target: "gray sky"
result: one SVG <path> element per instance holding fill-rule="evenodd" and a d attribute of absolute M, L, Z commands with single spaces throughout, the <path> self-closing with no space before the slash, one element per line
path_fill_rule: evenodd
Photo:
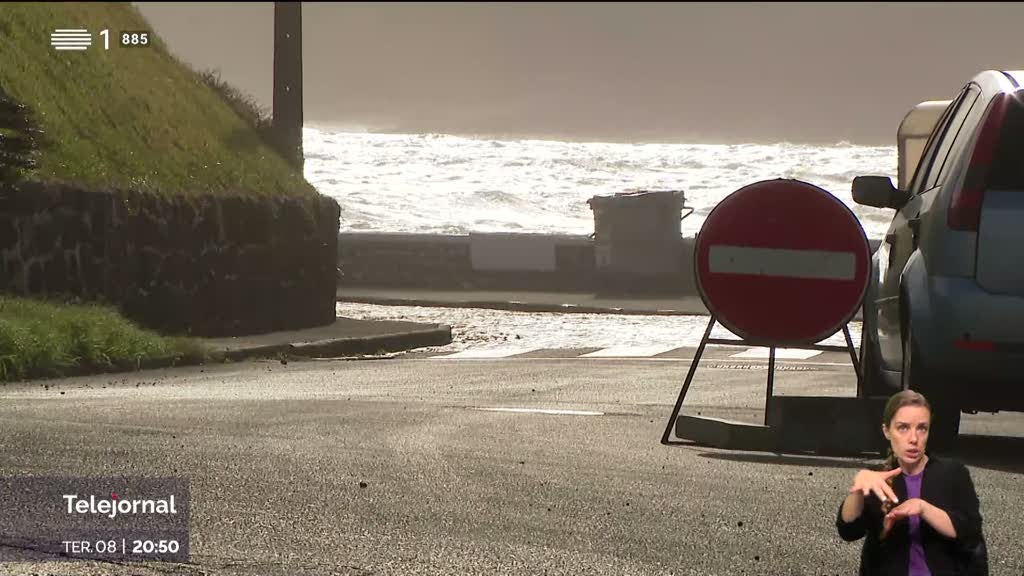
<path fill-rule="evenodd" d="M 1024 3 L 491 3 L 304 3 L 304 92 L 306 125 L 328 124 L 398 131 L 549 137 L 590 140 L 739 142 L 834 142 L 842 140 L 866 144 L 894 144 L 897 126 L 907 110 L 919 101 L 950 98 L 976 72 L 991 68 L 1024 68 L 1019 28 L 1024 19 Z M 223 78 L 269 107 L 272 100 L 273 3 L 174 3 L 137 3 L 145 16 L 178 56 L 199 69 L 220 69 Z"/>

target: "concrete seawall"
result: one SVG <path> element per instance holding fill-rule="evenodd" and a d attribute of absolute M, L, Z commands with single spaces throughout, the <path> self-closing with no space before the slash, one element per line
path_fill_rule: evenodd
<path fill-rule="evenodd" d="M 688 296 L 697 295 L 692 269 L 695 238 L 681 237 L 676 246 L 661 247 L 663 262 L 665 250 L 670 251 L 669 261 L 679 263 L 675 267 L 656 273 L 630 271 L 644 268 L 629 268 L 628 264 L 615 266 L 588 235 L 523 234 L 519 233 L 471 233 L 467 235 L 449 235 L 390 233 L 356 233 L 339 233 L 338 248 L 339 286 L 446 290 L 489 290 L 639 294 L 650 293 Z M 871 250 L 877 249 L 878 241 L 871 241 Z"/>
<path fill-rule="evenodd" d="M 693 239 L 681 238 L 676 249 L 678 266 L 660 273 L 628 273 L 609 266 L 601 266 L 594 240 L 585 235 L 566 235 L 499 233 L 473 233 L 466 235 L 344 233 L 339 235 L 339 252 L 340 284 L 344 286 L 374 286 L 404 288 L 474 290 L 513 290 L 559 292 L 627 292 L 677 294 L 694 294 L 692 274 L 683 264 L 692 262 Z"/>
<path fill-rule="evenodd" d="M 341 272 L 340 283 L 344 285 L 442 289 L 473 289 L 587 291 L 593 288 L 594 264 L 593 242 L 586 236 L 530 234 L 482 234 L 454 235 L 363 233 L 344 233 L 339 235 L 338 265 Z"/>

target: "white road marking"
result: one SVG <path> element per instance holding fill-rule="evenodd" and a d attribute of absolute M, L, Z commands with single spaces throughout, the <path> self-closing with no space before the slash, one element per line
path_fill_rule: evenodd
<path fill-rule="evenodd" d="M 648 357 L 671 351 L 677 349 L 678 345 L 666 346 L 619 346 L 606 348 L 578 356 L 581 358 L 598 358 L 621 357 Z"/>
<path fill-rule="evenodd" d="M 498 348 L 485 348 L 464 350 L 453 354 L 435 357 L 439 359 L 488 358 L 504 358 L 515 355 L 527 353 L 540 348 L 512 347 L 500 347 Z"/>
<path fill-rule="evenodd" d="M 533 357 L 497 357 L 493 358 L 503 361 L 536 362 L 565 361 L 608 361 L 690 363 L 695 359 L 691 356 L 683 357 L 646 357 L 612 356 L 604 357 L 570 356 L 559 356 Z M 713 358 L 706 355 L 701 359 L 701 363 L 741 363 L 753 360 L 764 360 L 767 367 L 767 351 L 763 356 L 744 358 L 738 356 Z M 838 362 L 820 362 L 805 361 L 799 358 L 793 358 L 789 360 L 798 360 L 798 365 L 824 367 L 828 366 L 841 367 L 852 367 L 850 361 Z M 405 361 L 431 361 L 442 360 L 453 357 L 440 355 L 409 359 Z M 455 359 L 476 360 L 484 361 L 492 358 L 480 356 L 463 356 Z M 780 356 L 777 348 L 777 360 L 784 361 L 788 359 Z M 718 346 L 709 344 L 709 348 Z"/>
<path fill-rule="evenodd" d="M 776 348 L 776 359 L 807 359 L 821 354 L 822 352 L 818 350 L 797 349 L 783 348 Z M 742 352 L 730 355 L 731 358 L 748 358 L 769 359 L 769 349 L 762 347 L 750 348 Z"/>
<path fill-rule="evenodd" d="M 759 248 L 744 246 L 714 245 L 709 248 L 709 269 L 712 273 L 735 274 L 745 274 L 814 279 L 853 280 L 856 272 L 856 255 L 852 252 Z"/>
<path fill-rule="evenodd" d="M 635 362 L 691 363 L 694 357 L 641 357 L 637 358 L 629 357 L 589 358 L 564 356 L 562 357 L 540 357 L 504 358 L 499 360 L 507 362 L 543 362 L 566 361 L 597 361 L 606 362 L 610 361 Z M 701 359 L 702 366 L 706 363 L 739 363 L 748 362 L 752 359 L 710 358 L 706 356 Z M 801 366 L 826 366 L 853 367 L 850 362 L 802 362 L 795 364 Z M 433 362 L 444 357 L 424 357 L 407 359 L 402 361 L 421 362 Z M 470 360 L 488 360 L 483 358 Z M 763 365 L 767 368 L 767 360 Z"/>
<path fill-rule="evenodd" d="M 476 410 L 521 413 L 533 413 L 557 415 L 571 415 L 594 416 L 604 415 L 604 412 L 559 409 L 545 409 L 517 408 L 495 407 L 493 408 L 472 408 Z"/>

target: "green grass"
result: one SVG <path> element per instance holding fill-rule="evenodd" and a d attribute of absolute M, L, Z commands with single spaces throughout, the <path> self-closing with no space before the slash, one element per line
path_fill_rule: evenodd
<path fill-rule="evenodd" d="M 136 9 L 128 3 L 39 3 L 7 3 L 0 11 L 0 85 L 10 96 L 35 109 L 36 124 L 46 133 L 39 166 L 25 175 L 30 179 L 74 181 L 82 184 L 178 194 L 240 192 L 259 195 L 314 195 L 316 190 L 261 139 L 262 129 L 237 106 L 244 96 L 230 100 L 225 89 L 173 57 Z M 49 43 L 50 34 L 56 28 L 85 28 L 93 34 L 93 45 L 85 51 L 56 51 Z M 116 45 L 119 30 L 149 30 L 151 43 L 146 47 L 127 48 Z M 102 28 L 111 30 L 109 51 L 103 49 Z"/>
<path fill-rule="evenodd" d="M 0 295 L 0 382 L 43 377 L 54 377 L 111 370 L 136 368 L 156 359 L 172 359 L 177 364 L 195 364 L 212 359 L 212 352 L 199 340 L 184 338 L 168 338 L 140 328 L 110 308 L 97 305 L 67 304 L 12 297 Z"/>

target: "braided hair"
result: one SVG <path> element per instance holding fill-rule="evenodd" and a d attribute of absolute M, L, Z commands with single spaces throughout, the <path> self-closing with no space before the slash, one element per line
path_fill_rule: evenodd
<path fill-rule="evenodd" d="M 920 406 L 926 408 L 931 412 L 931 406 L 923 394 L 912 390 L 903 390 L 890 397 L 885 406 L 883 413 L 883 424 L 888 428 L 899 409 L 905 406 Z M 899 467 L 898 459 L 890 444 L 887 455 L 882 465 L 883 471 L 890 471 Z M 887 514 L 895 505 L 891 502 L 887 501 L 882 504 L 883 514 Z M 892 487 L 893 477 L 886 480 L 888 484 Z"/>

